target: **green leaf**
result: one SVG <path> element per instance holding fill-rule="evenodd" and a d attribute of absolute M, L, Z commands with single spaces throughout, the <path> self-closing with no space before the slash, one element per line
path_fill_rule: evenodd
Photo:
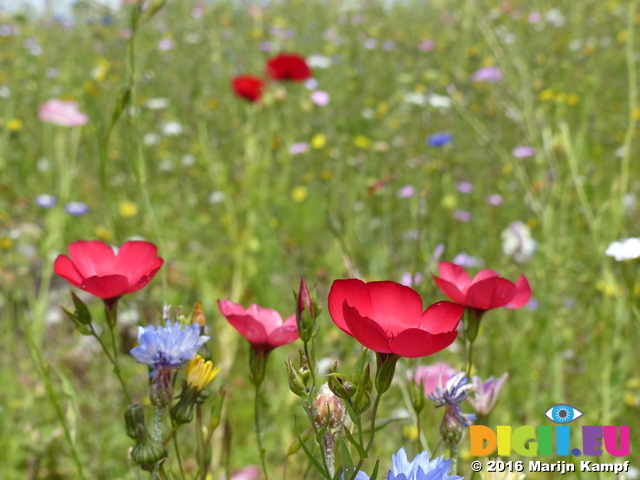
<path fill-rule="evenodd" d="M 376 480 L 377 478 L 379 467 L 379 459 L 377 460 L 371 475 L 370 480 Z"/>
<path fill-rule="evenodd" d="M 310 461 L 323 476 L 326 480 L 332 480 L 330 475 L 325 471 L 323 466 L 319 463 L 309 450 L 299 433 L 297 422 L 297 416 L 294 416 L 294 424 L 296 435 L 299 441 L 302 448 Z"/>
<path fill-rule="evenodd" d="M 339 436 L 338 439 L 340 444 L 342 461 L 342 466 L 345 473 L 353 472 L 354 468 L 353 460 L 352 458 L 347 444 L 342 436 Z"/>
<path fill-rule="evenodd" d="M 361 460 L 368 458 L 368 455 L 364 448 L 357 442 L 346 427 L 343 430 L 349 441 L 356 449 L 357 450 Z"/>

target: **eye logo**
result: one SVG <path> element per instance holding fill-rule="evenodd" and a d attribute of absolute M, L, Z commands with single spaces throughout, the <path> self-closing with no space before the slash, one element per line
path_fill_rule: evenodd
<path fill-rule="evenodd" d="M 545 413 L 545 416 L 555 423 L 562 424 L 570 423 L 578 418 L 583 415 L 583 412 L 569 405 L 565 404 L 556 404 L 548 409 Z"/>

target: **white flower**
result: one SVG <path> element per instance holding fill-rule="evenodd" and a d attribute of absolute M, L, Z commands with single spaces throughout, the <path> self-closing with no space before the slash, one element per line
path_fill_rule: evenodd
<path fill-rule="evenodd" d="M 511 257 L 516 263 L 525 263 L 531 259 L 535 252 L 537 247 L 537 242 L 531 236 L 530 228 L 521 221 L 514 221 L 501 234 L 503 243 L 502 248 L 504 254 Z"/>
<path fill-rule="evenodd" d="M 178 122 L 172 121 L 164 123 L 161 127 L 162 133 L 167 136 L 176 136 L 181 134 L 183 130 L 181 125 Z"/>
<path fill-rule="evenodd" d="M 151 98 L 146 101 L 146 102 L 145 106 L 149 109 L 153 110 L 157 110 L 167 108 L 169 104 L 169 100 L 166 98 Z"/>
<path fill-rule="evenodd" d="M 160 139 L 159 135 L 155 133 L 146 133 L 143 138 L 143 142 L 145 146 L 151 146 L 155 145 L 159 143 Z"/>
<path fill-rule="evenodd" d="M 332 61 L 330 57 L 319 55 L 311 55 L 305 60 L 310 67 L 315 68 L 325 69 L 331 67 Z"/>
<path fill-rule="evenodd" d="M 424 94 L 416 92 L 412 92 L 405 94 L 404 99 L 405 103 L 414 105 L 424 107 L 427 103 L 427 98 Z"/>
<path fill-rule="evenodd" d="M 442 109 L 449 109 L 452 104 L 452 100 L 450 97 L 443 95 L 439 95 L 434 93 L 430 93 L 427 98 L 428 103 L 432 107 Z"/>
<path fill-rule="evenodd" d="M 610 244 L 605 253 L 607 256 L 614 257 L 616 261 L 630 260 L 640 257 L 640 238 L 633 237 L 617 242 L 617 241 Z"/>

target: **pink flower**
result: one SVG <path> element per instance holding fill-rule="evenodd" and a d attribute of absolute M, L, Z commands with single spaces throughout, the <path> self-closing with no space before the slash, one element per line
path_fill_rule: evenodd
<path fill-rule="evenodd" d="M 260 469 L 256 466 L 249 466 L 235 472 L 231 476 L 231 480 L 257 480 L 259 477 Z M 218 480 L 226 480 L 226 478 L 223 474 Z"/>
<path fill-rule="evenodd" d="M 490 378 L 483 382 L 481 378 L 477 376 L 474 376 L 472 382 L 476 386 L 474 398 L 468 397 L 467 400 L 472 406 L 479 416 L 484 417 L 488 416 L 491 411 L 494 407 L 501 391 L 508 378 L 508 372 L 496 379 L 492 375 Z"/>
<path fill-rule="evenodd" d="M 251 305 L 246 311 L 242 306 L 227 300 L 219 300 L 218 305 L 221 312 L 234 328 L 251 343 L 255 350 L 268 353 L 275 348 L 292 342 L 299 338 L 295 314 L 288 317 L 284 323 L 280 314 L 274 310 L 261 307 L 256 304 Z"/>
<path fill-rule="evenodd" d="M 423 381 L 424 393 L 425 397 L 431 395 L 438 387 L 440 383 L 444 386 L 450 378 L 459 372 L 451 367 L 447 362 L 440 362 L 429 366 L 420 365 L 415 369 L 415 373 L 410 371 L 408 373 L 409 378 L 417 383 L 419 385 Z"/>
<path fill-rule="evenodd" d="M 85 125 L 88 121 L 88 116 L 78 110 L 78 106 L 76 102 L 67 102 L 56 99 L 51 99 L 39 107 L 39 119 L 41 121 L 67 127 L 80 126 Z"/>
<path fill-rule="evenodd" d="M 472 77 L 472 82 L 482 82 L 493 83 L 501 81 L 503 78 L 503 72 L 499 67 L 495 66 L 488 66 L 490 67 L 485 67 L 477 71 Z"/>
<path fill-rule="evenodd" d="M 435 47 L 435 43 L 431 40 L 424 40 L 419 43 L 418 48 L 423 51 L 430 51 L 434 49 Z"/>
<path fill-rule="evenodd" d="M 317 90 L 311 93 L 311 99 L 316 105 L 321 106 L 325 106 L 329 103 L 330 99 L 330 95 L 327 92 L 319 90 Z"/>

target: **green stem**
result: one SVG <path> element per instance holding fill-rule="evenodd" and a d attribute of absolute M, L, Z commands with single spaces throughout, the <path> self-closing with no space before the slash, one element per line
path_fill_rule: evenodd
<path fill-rule="evenodd" d="M 377 392 L 373 407 L 371 420 L 370 425 L 369 440 L 366 449 L 365 448 L 366 453 L 369 453 L 373 443 L 375 431 L 375 423 L 377 412 L 382 394 L 378 393 Z M 365 458 L 360 458 L 360 459 L 350 479 L 350 480 L 354 480 L 357 474 L 360 470 L 364 462 Z"/>
<path fill-rule="evenodd" d="M 202 410 L 201 405 L 198 404 L 196 407 L 196 432 L 197 444 L 200 451 L 200 474 L 201 480 L 206 480 L 207 473 L 206 462 L 206 452 L 202 429 Z"/>
<path fill-rule="evenodd" d="M 450 451 L 451 467 L 450 474 L 455 476 L 457 474 L 458 452 L 458 445 L 456 444 L 450 446 Z"/>
<path fill-rule="evenodd" d="M 255 384 L 254 415 L 255 430 L 258 446 L 260 459 L 263 472 L 264 472 L 265 480 L 268 480 L 268 475 L 267 468 L 265 460 L 265 451 L 263 447 L 261 435 L 260 414 L 259 389 L 260 390 L 261 383 Z"/>
<path fill-rule="evenodd" d="M 473 352 L 473 342 L 470 341 L 469 344 L 467 351 L 467 357 L 466 374 L 467 378 L 470 378 L 471 370 L 472 370 Z"/>
<path fill-rule="evenodd" d="M 93 325 L 89 324 L 89 328 L 92 336 L 96 338 L 100 344 L 105 354 L 106 354 L 113 366 L 113 371 L 119 379 L 121 385 L 125 396 L 128 403 L 131 404 L 132 402 L 132 398 L 122 376 L 121 371 L 118 364 L 117 358 L 118 357 L 114 358 L 108 348 L 105 344 L 102 339 L 97 333 L 93 327 Z M 113 329 L 111 332 L 113 339 Z M 114 351 L 115 349 L 115 342 L 114 344 Z"/>
<path fill-rule="evenodd" d="M 163 408 L 155 408 L 154 414 L 152 439 L 155 441 L 160 442 L 162 441 L 162 428 Z M 151 475 L 151 480 L 157 480 L 159 473 L 160 461 L 154 465 Z"/>

